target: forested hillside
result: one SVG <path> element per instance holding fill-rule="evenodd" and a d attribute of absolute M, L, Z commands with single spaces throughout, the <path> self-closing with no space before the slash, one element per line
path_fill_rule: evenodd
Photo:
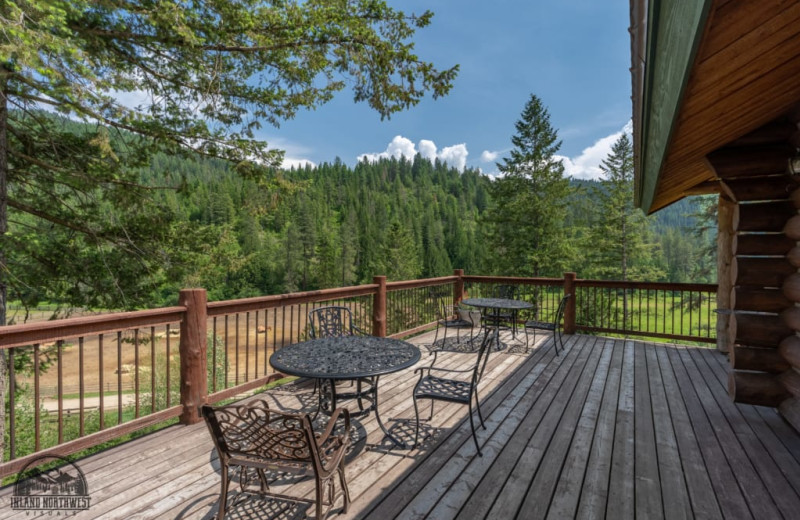
<path fill-rule="evenodd" d="M 370 282 L 375 274 L 384 274 L 394 280 L 450 274 L 455 266 L 470 272 L 479 272 L 491 250 L 480 242 L 479 218 L 489 203 L 487 189 L 489 178 L 469 169 L 462 173 L 440 162 L 434 164 L 418 156 L 414 162 L 391 159 L 372 164 L 360 163 L 353 169 L 338 160 L 315 167 L 283 172 L 283 189 L 267 191 L 229 170 L 223 162 L 201 161 L 196 163 L 162 155 L 158 156 L 143 180 L 155 183 L 163 170 L 186 177 L 185 187 L 178 192 L 166 191 L 159 194 L 164 204 L 174 209 L 176 217 L 206 228 L 209 237 L 205 252 L 209 261 L 202 261 L 182 282 L 206 287 L 214 299 L 313 289 Z"/>
<path fill-rule="evenodd" d="M 158 293 L 169 300 L 182 285 L 205 286 L 213 300 L 366 283 L 376 274 L 385 274 L 391 280 L 449 275 L 454 268 L 463 268 L 467 273 L 488 274 L 496 272 L 493 246 L 484 234 L 483 214 L 491 204 L 503 205 L 503 201 L 490 201 L 489 190 L 491 179 L 470 168 L 462 173 L 440 162 L 432 163 L 418 155 L 414 161 L 388 159 L 349 167 L 338 159 L 318 166 L 281 172 L 281 189 L 266 190 L 231 171 L 222 161 L 192 160 L 158 155 L 143 176 L 144 181 L 156 184 L 165 171 L 185 178 L 184 188 L 159 192 L 162 203 L 172 209 L 175 218 L 204 230 L 202 249 L 184 257 L 184 278 L 167 280 Z M 698 204 L 686 200 L 648 218 L 653 263 L 659 280 L 698 281 L 702 241 L 692 236 L 692 229 L 698 226 Z M 569 224 L 570 232 L 578 244 L 575 255 L 564 263 L 581 276 L 592 276 L 595 271 L 581 252 L 593 244 L 580 242 L 589 235 L 584 230 L 596 221 L 592 192 L 599 184 L 591 181 L 572 181 Z"/>

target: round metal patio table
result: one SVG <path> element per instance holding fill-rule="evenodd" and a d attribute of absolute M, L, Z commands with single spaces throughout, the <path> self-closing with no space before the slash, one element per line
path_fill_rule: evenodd
<path fill-rule="evenodd" d="M 391 435 L 381 420 L 378 407 L 378 382 L 381 375 L 397 372 L 414 365 L 419 361 L 421 354 L 419 348 L 402 340 L 370 336 L 341 336 L 316 339 L 283 347 L 270 356 L 270 365 L 276 370 L 289 375 L 314 379 L 326 380 L 330 383 L 332 397 L 331 410 L 335 409 L 337 398 L 371 398 L 371 404 L 363 413 L 374 410 L 377 422 L 384 434 L 398 446 L 405 447 L 404 443 Z M 357 380 L 364 378 L 372 378 L 373 383 L 367 391 L 337 395 L 335 382 L 343 380 Z"/>
<path fill-rule="evenodd" d="M 495 350 L 501 350 L 501 345 L 499 338 L 499 326 L 498 326 L 500 310 L 506 310 L 517 311 L 529 309 L 534 307 L 532 303 L 520 300 L 497 298 L 469 298 L 462 300 L 462 304 L 485 309 L 490 309 L 493 313 L 494 319 L 494 336 L 496 343 Z M 516 332 L 515 327 L 511 329 L 514 338 Z M 485 335 L 484 340 L 489 339 L 489 334 Z"/>

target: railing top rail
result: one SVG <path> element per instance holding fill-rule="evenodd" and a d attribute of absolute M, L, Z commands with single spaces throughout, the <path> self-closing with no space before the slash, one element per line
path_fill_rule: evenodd
<path fill-rule="evenodd" d="M 281 307 L 287 305 L 329 300 L 333 299 L 354 297 L 374 294 L 378 289 L 378 284 L 366 284 L 357 286 L 310 291 L 233 300 L 208 303 L 208 316 L 211 317 L 263 309 Z"/>
<path fill-rule="evenodd" d="M 387 291 L 393 291 L 423 287 L 449 284 L 458 280 L 458 276 L 447 276 L 443 277 L 439 277 L 424 279 L 402 281 L 386 282 Z"/>
<path fill-rule="evenodd" d="M 501 283 L 527 285 L 552 286 L 564 286 L 564 278 L 545 278 L 541 277 L 537 278 L 523 277 L 499 276 L 463 276 L 463 280 L 466 282 L 481 283 Z"/>
<path fill-rule="evenodd" d="M 182 321 L 186 309 L 182 306 L 175 306 L 156 309 L 137 311 L 101 314 L 103 315 L 86 316 L 41 322 L 36 322 L 0 327 L 0 348 L 8 348 L 52 341 L 60 339 L 78 337 L 90 334 L 99 334 L 140 327 L 160 325 Z"/>
<path fill-rule="evenodd" d="M 712 292 L 717 290 L 717 284 L 701 284 L 679 283 L 653 282 L 612 281 L 602 280 L 595 280 L 575 279 L 575 285 L 579 287 L 601 287 L 619 289 L 648 289 L 678 291 L 693 291 Z"/>

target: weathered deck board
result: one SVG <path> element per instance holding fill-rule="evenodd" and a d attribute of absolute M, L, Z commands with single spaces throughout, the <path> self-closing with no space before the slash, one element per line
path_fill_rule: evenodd
<path fill-rule="evenodd" d="M 693 518 L 686 483 L 682 469 L 680 454 L 666 393 L 660 365 L 657 358 L 656 347 L 652 344 L 645 344 L 644 355 L 646 361 L 653 416 L 653 429 L 657 460 L 657 469 L 659 473 L 663 503 L 664 517 L 668 519 L 684 519 Z"/>
<path fill-rule="evenodd" d="M 554 492 L 558 484 L 563 465 L 574 439 L 582 413 L 585 407 L 590 390 L 597 374 L 605 371 L 610 351 L 602 348 L 602 341 L 598 341 L 592 347 L 589 358 L 580 376 L 580 380 L 571 393 L 569 400 L 557 425 L 553 430 L 550 442 L 543 454 L 539 470 L 528 487 L 527 493 L 518 514 L 528 518 L 536 519 L 545 517 L 548 509 L 545 505 L 550 503 Z"/>
<path fill-rule="evenodd" d="M 519 349 L 492 354 L 481 388 L 481 406 L 488 430 L 477 430 L 484 457 L 477 456 L 464 406 L 437 403 L 433 419 L 428 421 L 429 402 L 421 404 L 422 435 L 434 434 L 416 449 L 397 449 L 387 444 L 372 414 L 353 421 L 360 444 L 346 468 L 353 501 L 349 514 L 329 518 L 473 519 L 478 518 L 792 518 L 800 508 L 800 436 L 771 409 L 730 403 L 726 388 L 727 359 L 714 350 L 590 336 L 568 336 L 565 351 L 556 356 L 548 335 L 526 356 Z M 172 427 L 78 462 L 88 481 L 93 507 L 76 518 L 214 518 L 219 490 L 218 461 L 204 424 Z M 381 379 L 381 414 L 387 425 L 406 441 L 413 440 L 414 413 L 410 396 L 417 378 L 411 369 Z M 305 518 L 304 509 L 251 498 L 232 508 L 230 518 Z M 311 385 L 298 383 L 263 394 L 273 406 L 294 409 L 312 406 Z M 276 479 L 271 485 L 280 491 L 313 496 L 313 480 Z M 436 366 L 466 368 L 475 356 L 450 353 L 440 356 Z M 0 506 L 0 518 L 24 518 L 31 515 Z M 0 504 L 8 504 L 11 488 L 0 489 Z"/>
<path fill-rule="evenodd" d="M 739 487 L 734 470 L 728 463 L 723 448 L 720 444 L 714 432 L 714 426 L 707 416 L 702 402 L 695 393 L 692 382 L 679 357 L 678 348 L 666 348 L 670 365 L 662 364 L 673 372 L 677 381 L 678 389 L 684 401 L 688 414 L 692 432 L 700 448 L 705 467 L 724 517 L 733 518 L 752 518 L 750 511 Z"/>
<path fill-rule="evenodd" d="M 618 397 L 621 379 L 623 355 L 623 349 L 614 347 L 614 340 L 606 339 L 605 345 L 613 349 L 612 361 L 607 378 L 597 419 L 588 462 L 583 481 L 579 483 L 565 482 L 564 486 L 569 486 L 575 496 L 572 500 L 578 500 L 578 509 L 577 516 L 581 518 L 602 518 L 605 514 L 607 502 L 613 443 Z M 565 497 L 561 500 L 570 499 Z"/>
<path fill-rule="evenodd" d="M 686 405 L 682 397 L 678 381 L 669 361 L 667 349 L 656 346 L 655 351 L 660 371 L 673 429 L 675 434 L 678 451 L 680 455 L 680 462 L 685 480 L 691 509 L 691 517 L 702 519 L 718 519 L 723 517 L 703 457 Z"/>
<path fill-rule="evenodd" d="M 709 385 L 718 386 L 716 381 L 705 382 L 686 349 L 680 349 L 675 352 L 683 363 L 688 375 L 714 429 L 719 441 L 724 448 L 724 452 L 730 466 L 735 468 L 735 474 L 751 512 L 757 518 L 776 518 L 781 517 L 779 511 L 765 484 L 759 477 L 755 467 L 763 456 L 763 448 L 752 443 L 748 448 L 755 451 L 747 451 L 742 445 L 739 439 L 734 432 L 734 428 L 741 428 L 741 422 L 734 423 L 733 428 L 727 420 L 724 413 L 713 396 Z"/>
<path fill-rule="evenodd" d="M 779 449 L 780 445 L 773 446 L 772 439 L 767 436 L 766 432 L 756 433 L 745 416 L 751 407 L 735 406 L 728 397 L 726 389 L 720 385 L 709 368 L 704 356 L 699 353 L 693 355 L 688 349 L 684 354 L 692 357 L 701 376 L 706 378 L 709 389 L 748 455 L 753 461 L 754 466 L 766 488 L 774 500 L 776 505 L 784 516 L 791 516 L 800 512 L 800 500 L 792 481 L 797 482 L 798 468 L 796 464 L 781 464 L 784 454 Z M 789 478 L 785 478 L 781 473 L 785 473 Z"/>
<path fill-rule="evenodd" d="M 499 469 L 505 469 L 505 483 L 498 494 L 502 499 L 496 500 L 486 517 L 504 519 L 516 517 L 529 487 L 531 477 L 535 475 L 558 422 L 574 387 L 572 382 L 578 382 L 592 350 L 585 343 L 576 355 L 567 355 L 571 364 L 564 363 L 565 370 L 558 371 L 553 379 L 548 384 L 537 403 L 542 403 L 544 410 L 530 412 L 528 416 L 531 429 L 521 430 L 517 433 L 518 446 L 508 462 L 503 464 Z"/>
<path fill-rule="evenodd" d="M 580 491 L 587 468 L 593 440 L 596 430 L 604 393 L 612 365 L 613 341 L 601 339 L 595 344 L 595 348 L 602 348 L 602 357 L 594 376 L 589 393 L 585 401 L 575 433 L 569 445 L 569 451 L 565 460 L 563 469 L 559 478 L 549 507 L 546 511 L 548 518 L 567 518 L 574 517 L 580 496 Z M 544 517 L 545 508 L 541 507 L 541 514 L 536 516 Z M 613 366 L 619 367 L 619 358 Z M 529 491 L 528 500 L 533 495 Z"/>
<path fill-rule="evenodd" d="M 634 517 L 635 497 L 634 481 L 635 459 L 634 416 L 635 409 L 634 398 L 634 349 L 633 344 L 626 342 L 621 346 L 616 347 L 623 349 L 623 360 L 622 377 L 618 399 L 615 433 L 612 443 L 612 461 L 609 485 L 609 493 L 606 512 L 608 518 L 614 518 L 625 519 Z"/>
<path fill-rule="evenodd" d="M 653 381 L 650 377 L 658 374 L 649 373 L 645 348 L 634 349 L 634 433 L 635 467 L 634 471 L 635 485 L 635 498 L 636 516 L 642 518 L 663 518 L 664 512 L 661 493 L 661 482 L 659 473 L 660 461 L 653 419 L 659 411 L 664 423 L 670 420 L 667 410 L 655 410 L 652 401 L 651 383 L 655 385 L 658 381 Z"/>

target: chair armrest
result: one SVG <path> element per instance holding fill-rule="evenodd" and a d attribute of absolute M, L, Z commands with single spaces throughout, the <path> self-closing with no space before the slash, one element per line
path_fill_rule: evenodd
<path fill-rule="evenodd" d="M 344 408 L 337 408 L 331 416 L 326 429 L 324 433 L 315 439 L 320 460 L 322 477 L 326 477 L 336 470 L 344 457 L 350 441 L 349 433 L 350 429 L 350 415 L 348 410 Z M 344 429 L 342 434 L 332 435 L 334 429 L 340 415 L 344 415 Z"/>
<path fill-rule="evenodd" d="M 351 323 L 351 329 L 357 334 L 355 335 L 369 336 L 371 335 L 361 329 L 355 325 Z"/>
<path fill-rule="evenodd" d="M 344 428 L 345 432 L 349 432 L 350 428 L 350 414 L 348 409 L 341 407 L 339 407 L 332 413 L 325 430 L 318 438 L 317 441 L 318 446 L 321 446 L 325 444 L 333 431 L 340 415 L 344 415 Z"/>

